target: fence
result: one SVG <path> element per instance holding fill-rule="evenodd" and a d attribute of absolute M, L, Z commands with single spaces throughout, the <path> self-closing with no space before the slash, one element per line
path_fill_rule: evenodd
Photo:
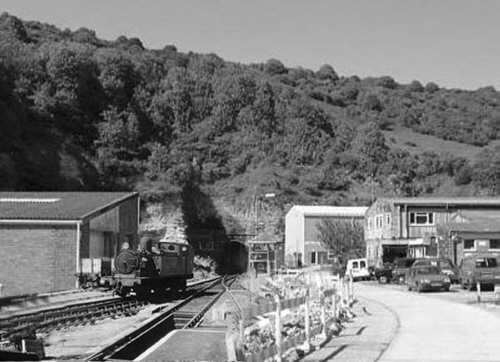
<path fill-rule="evenodd" d="M 290 293 L 275 290 L 273 294 L 274 301 L 266 304 L 256 305 L 246 308 L 239 308 L 238 316 L 239 320 L 238 327 L 238 335 L 228 339 L 228 358 L 233 361 L 242 359 L 249 362 L 263 361 L 269 359 L 280 361 L 285 353 L 295 347 L 300 347 L 307 352 L 311 349 L 311 340 L 315 338 L 326 340 L 330 326 L 338 321 L 341 314 L 353 301 L 353 292 L 352 279 L 346 280 L 339 277 L 327 278 L 327 282 L 316 274 L 311 273 L 300 275 L 304 282 L 303 287 Z M 253 319 L 267 314 L 274 325 L 273 330 L 274 341 L 251 352 L 243 353 L 241 345 L 244 340 L 244 325 Z M 304 311 L 304 329 L 283 338 L 282 328 L 283 326 L 282 315 L 284 311 L 299 308 Z M 319 323 L 313 326 L 311 324 L 311 304 L 317 307 L 315 311 L 319 316 Z M 282 277 L 278 276 L 273 282 L 278 285 Z M 286 296 L 298 292 L 303 295 L 292 297 Z"/>

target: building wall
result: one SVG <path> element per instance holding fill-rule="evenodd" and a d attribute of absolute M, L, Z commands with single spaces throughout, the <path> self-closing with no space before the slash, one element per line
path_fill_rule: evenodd
<path fill-rule="evenodd" d="M 299 253 L 302 254 L 302 261 L 304 258 L 304 218 L 302 213 L 293 208 L 285 215 L 285 263 L 289 266 L 293 266 L 297 262 L 296 258 L 295 253 Z"/>
<path fill-rule="evenodd" d="M 3 286 L 3 296 L 50 292 L 75 288 L 76 250 L 76 226 L 65 226 L 9 225 L 0 225 L 0 253 L 3 257 L 0 266 L 0 282 Z"/>
<path fill-rule="evenodd" d="M 365 218 L 365 240 L 378 240 L 390 238 L 399 231 L 400 216 L 395 208 L 390 204 L 377 200 L 367 211 Z"/>
<path fill-rule="evenodd" d="M 138 229 L 139 225 L 138 219 L 139 215 L 138 202 L 138 197 L 134 197 L 123 202 L 119 205 L 119 225 L 120 241 L 128 241 L 134 246 L 138 245 Z"/>
<path fill-rule="evenodd" d="M 367 256 L 370 265 L 377 265 L 381 256 L 382 245 L 410 245 L 410 240 L 414 241 L 421 239 L 426 251 L 427 255 L 437 255 L 454 259 L 455 255 L 454 246 L 447 235 L 441 235 L 441 227 L 454 220 L 455 216 L 464 214 L 468 217 L 486 217 L 500 220 L 500 210 L 491 206 L 483 207 L 476 205 L 470 205 L 458 207 L 449 207 L 445 204 L 435 207 L 393 205 L 386 200 L 378 200 L 368 209 L 365 219 L 365 238 L 367 246 Z M 410 215 L 413 212 L 433 213 L 433 225 L 410 225 Z M 464 252 L 461 245 L 457 245 L 457 258 L 462 258 Z M 386 216 L 389 212 L 391 216 L 391 224 L 386 223 Z M 385 221 L 381 224 L 376 222 L 377 218 L 381 218 Z"/>
<path fill-rule="evenodd" d="M 115 257 L 121 248 L 121 246 L 125 241 L 129 243 L 132 249 L 137 248 L 138 242 L 138 198 L 134 197 L 123 202 L 111 209 L 88 220 L 82 224 L 81 251 L 81 266 L 80 270 L 85 274 L 96 274 L 107 275 L 111 273 L 112 263 Z"/>

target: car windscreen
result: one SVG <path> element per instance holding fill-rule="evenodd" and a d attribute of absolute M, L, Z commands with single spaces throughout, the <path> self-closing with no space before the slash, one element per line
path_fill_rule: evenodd
<path fill-rule="evenodd" d="M 475 266 L 478 268 L 494 268 L 498 266 L 497 260 L 494 258 L 486 257 L 484 258 L 477 258 L 475 262 Z"/>
<path fill-rule="evenodd" d="M 416 269 L 415 273 L 418 274 L 439 274 L 440 272 L 439 268 L 431 266 L 427 267 L 420 267 Z"/>

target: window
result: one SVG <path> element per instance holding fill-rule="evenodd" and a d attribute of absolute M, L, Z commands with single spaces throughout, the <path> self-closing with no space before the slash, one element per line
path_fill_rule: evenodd
<path fill-rule="evenodd" d="M 327 264 L 327 253 L 325 252 L 317 252 L 317 256 L 318 264 Z"/>
<path fill-rule="evenodd" d="M 471 250 L 475 248 L 475 240 L 466 239 L 468 240 L 464 240 L 464 250 Z"/>
<path fill-rule="evenodd" d="M 352 264 L 352 268 L 354 269 L 358 269 L 358 262 L 356 261 L 355 260 Z"/>
<path fill-rule="evenodd" d="M 490 244 L 489 248 L 492 249 L 500 249 L 500 239 L 492 239 L 490 240 Z"/>
<path fill-rule="evenodd" d="M 382 228 L 383 224 L 383 215 L 380 215 L 376 217 L 376 225 L 377 229 L 378 229 Z"/>
<path fill-rule="evenodd" d="M 477 268 L 496 268 L 497 266 L 497 260 L 494 258 L 477 258 L 475 264 Z"/>
<path fill-rule="evenodd" d="M 434 225 L 434 216 L 432 212 L 413 212 L 409 213 L 410 225 Z"/>
<path fill-rule="evenodd" d="M 364 261 L 360 261 L 360 268 L 366 268 L 366 262 Z"/>
<path fill-rule="evenodd" d="M 391 217 L 390 214 L 387 214 L 386 217 L 386 221 L 387 225 L 390 225 L 391 221 Z"/>
<path fill-rule="evenodd" d="M 328 251 L 328 253 L 327 257 L 329 260 L 333 260 L 335 257 L 335 253 L 332 251 Z"/>
<path fill-rule="evenodd" d="M 316 252 L 311 252 L 310 257 L 310 262 L 311 264 L 315 264 L 316 262 Z"/>

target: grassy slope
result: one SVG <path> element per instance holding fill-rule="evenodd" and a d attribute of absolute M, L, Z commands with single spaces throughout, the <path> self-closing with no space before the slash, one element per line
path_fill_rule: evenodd
<path fill-rule="evenodd" d="M 398 127 L 389 131 L 383 131 L 388 145 L 392 148 L 397 148 L 404 149 L 411 153 L 417 154 L 426 151 L 431 151 L 439 154 L 448 153 L 457 157 L 463 157 L 471 161 L 475 160 L 477 155 L 485 148 L 468 144 L 445 140 L 439 138 L 431 135 L 425 135 L 403 127 Z M 500 144 L 500 140 L 492 141 L 489 146 Z"/>

